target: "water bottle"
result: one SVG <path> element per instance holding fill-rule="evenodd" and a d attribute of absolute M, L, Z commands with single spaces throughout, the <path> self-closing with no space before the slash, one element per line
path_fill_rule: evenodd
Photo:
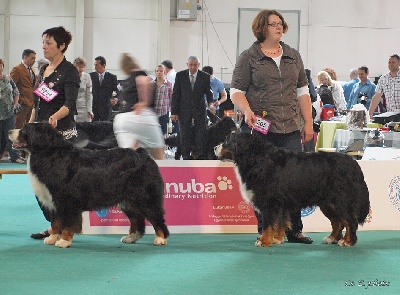
<path fill-rule="evenodd" d="M 167 127 L 168 131 L 168 134 L 172 134 L 173 130 L 173 127 L 172 120 L 170 117 L 169 120 Z"/>

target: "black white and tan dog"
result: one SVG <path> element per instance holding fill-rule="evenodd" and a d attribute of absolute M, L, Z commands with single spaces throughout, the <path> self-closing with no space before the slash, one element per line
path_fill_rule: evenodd
<path fill-rule="evenodd" d="M 20 130 L 10 130 L 10 138 L 13 142 L 13 148 L 28 150 L 29 154 L 27 163 L 29 176 L 35 193 L 39 200 L 51 213 L 51 220 L 52 234 L 43 240 L 45 244 L 53 244 L 62 248 L 71 246 L 73 238 L 75 232 L 80 232 L 82 211 L 97 210 L 118 205 L 128 218 L 130 222 L 129 234 L 120 240 L 124 243 L 133 243 L 141 238 L 145 230 L 145 218 L 153 225 L 156 234 L 154 245 L 166 245 L 169 234 L 164 217 L 163 201 L 164 183 L 157 164 L 143 148 L 137 150 L 117 148 L 106 150 L 89 150 L 76 148 L 47 123 L 28 123 Z"/>
<path fill-rule="evenodd" d="M 237 127 L 235 123 L 232 118 L 228 117 L 220 118 L 214 115 L 214 123 L 207 127 L 207 137 L 205 145 L 205 152 L 206 160 L 215 160 L 214 147 L 220 144 L 225 141 L 226 137 L 233 131 L 237 130 Z M 177 153 L 174 159 L 179 160 L 181 155 L 180 152 L 180 140 L 179 135 L 175 134 L 170 136 L 165 139 L 165 145 L 172 147 L 177 147 Z M 197 159 L 197 155 L 192 154 L 193 159 Z M 193 136 L 192 142 L 194 142 L 194 138 Z M 195 132 L 192 133 L 194 136 Z"/>
<path fill-rule="evenodd" d="M 278 148 L 267 142 L 259 134 L 241 133 L 237 132 L 231 134 L 224 143 L 214 149 L 219 159 L 232 160 L 235 164 L 235 170 L 240 184 L 243 198 L 252 204 L 261 213 L 263 230 L 261 237 L 256 241 L 256 246 L 268 247 L 283 242 L 285 229 L 289 222 L 289 213 L 316 204 L 330 221 L 332 226 L 332 233 L 323 239 L 322 243 L 331 244 L 336 243 L 340 246 L 353 246 L 357 241 L 356 232 L 359 224 L 363 224 L 369 212 L 370 205 L 368 188 L 364 180 L 363 172 L 357 162 L 348 155 L 339 153 L 294 153 Z M 345 235 L 341 234 L 344 228 L 346 229 Z"/>

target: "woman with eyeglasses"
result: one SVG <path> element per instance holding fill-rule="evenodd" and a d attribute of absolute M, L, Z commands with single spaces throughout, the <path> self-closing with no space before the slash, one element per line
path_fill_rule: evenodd
<path fill-rule="evenodd" d="M 257 40 L 239 56 L 233 73 L 230 92 L 232 101 L 237 108 L 244 115 L 241 124 L 241 132 L 250 132 L 258 129 L 257 126 L 266 128 L 260 132 L 264 139 L 282 148 L 297 152 L 302 152 L 302 141 L 307 142 L 313 139 L 313 125 L 311 101 L 309 94 L 308 83 L 302 59 L 298 51 L 281 41 L 282 35 L 288 31 L 288 25 L 283 17 L 278 11 L 265 9 L 258 13 L 252 24 L 252 31 Z M 313 240 L 302 233 L 303 225 L 301 219 L 301 211 L 290 213 L 291 229 L 286 229 L 287 242 L 311 244 Z M 256 212 L 258 223 L 258 233 L 262 234 L 262 216 Z M 257 124 L 257 117 L 264 122 Z M 263 246 L 258 239 L 256 245 Z"/>

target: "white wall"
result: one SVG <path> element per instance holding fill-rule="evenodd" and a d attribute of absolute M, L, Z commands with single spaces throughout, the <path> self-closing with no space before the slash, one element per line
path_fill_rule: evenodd
<path fill-rule="evenodd" d="M 99 54 L 107 58 L 107 69 L 123 78 L 119 68 L 119 57 L 122 52 L 128 52 L 135 56 L 144 69 L 153 70 L 156 64 L 167 58 L 172 60 L 177 70 L 185 69 L 188 55 L 197 55 L 201 60 L 202 65 L 212 65 L 217 76 L 221 77 L 221 67 L 228 67 L 223 73 L 223 81 L 229 84 L 236 59 L 238 12 L 238 8 L 271 8 L 283 10 L 301 10 L 300 49 L 305 66 L 312 70 L 314 80 L 318 71 L 327 66 L 334 68 L 337 72 L 340 80 L 348 80 L 348 72 L 350 68 L 366 65 L 370 68 L 370 78 L 388 72 L 387 63 L 389 55 L 400 52 L 400 28 L 398 20 L 400 9 L 400 1 L 396 0 L 280 0 L 199 0 L 198 21 L 169 21 L 170 5 L 168 0 L 39 0 L 32 1 L 20 0 L 0 0 L 0 56 L 6 63 L 6 72 L 20 62 L 22 50 L 29 47 L 35 50 L 41 59 L 41 35 L 44 30 L 53 26 L 63 25 L 73 34 L 74 38 L 66 54 L 68 60 L 72 60 L 78 55 L 83 55 L 88 61 L 87 71 L 93 71 L 93 59 Z"/>

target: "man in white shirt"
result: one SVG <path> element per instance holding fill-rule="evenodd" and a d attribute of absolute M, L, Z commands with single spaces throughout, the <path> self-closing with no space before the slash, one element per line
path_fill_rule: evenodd
<path fill-rule="evenodd" d="M 378 105 L 381 99 L 383 93 L 385 94 L 387 111 L 390 112 L 400 111 L 400 69 L 399 71 L 400 63 L 400 57 L 397 53 L 390 56 L 388 63 L 389 73 L 381 76 L 376 87 L 375 94 L 372 99 L 369 110 L 369 114 L 372 119 L 374 111 Z"/>
<path fill-rule="evenodd" d="M 169 60 L 165 60 L 160 64 L 164 65 L 165 69 L 167 74 L 166 75 L 167 80 L 172 84 L 172 88 L 174 87 L 176 74 L 177 73 L 173 67 L 173 65 L 171 61 Z"/>

